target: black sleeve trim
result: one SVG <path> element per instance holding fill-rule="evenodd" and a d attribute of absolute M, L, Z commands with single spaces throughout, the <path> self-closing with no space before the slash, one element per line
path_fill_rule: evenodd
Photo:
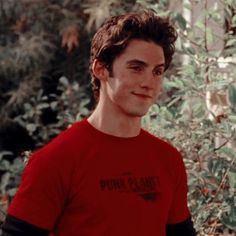
<path fill-rule="evenodd" d="M 48 236 L 49 234 L 49 230 L 43 229 L 28 223 L 15 217 L 8 215 L 7 214 L 6 219 L 2 226 L 1 225 L 2 232 L 0 232 L 0 236 L 30 236 L 34 235 L 35 236 Z"/>
<path fill-rule="evenodd" d="M 195 236 L 197 235 L 192 222 L 191 217 L 188 218 L 188 219 L 184 221 L 177 224 L 168 224 L 166 228 L 166 236 L 177 236 L 181 235 L 188 236 Z"/>

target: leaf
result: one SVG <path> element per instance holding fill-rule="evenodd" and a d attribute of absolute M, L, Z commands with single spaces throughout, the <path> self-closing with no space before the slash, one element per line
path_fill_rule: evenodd
<path fill-rule="evenodd" d="M 222 221 L 222 223 L 230 229 L 234 231 L 236 231 L 236 207 L 232 205 L 230 208 L 229 212 L 227 213 L 229 214 L 223 214 Z"/>
<path fill-rule="evenodd" d="M 203 31 L 205 31 L 205 26 L 202 21 L 198 20 L 200 21 L 195 22 L 195 26 L 202 30 Z"/>
<path fill-rule="evenodd" d="M 166 108 L 168 107 L 162 107 L 163 116 L 167 119 L 165 120 L 172 120 L 173 118 L 173 114 Z"/>
<path fill-rule="evenodd" d="M 27 29 L 27 17 L 24 15 L 22 15 L 19 19 L 18 18 L 14 27 L 15 32 L 18 33 L 24 33 Z"/>
<path fill-rule="evenodd" d="M 38 110 L 42 110 L 49 107 L 50 105 L 47 103 L 41 103 L 36 106 L 36 107 Z"/>
<path fill-rule="evenodd" d="M 18 188 L 14 187 L 16 188 L 12 188 L 7 191 L 8 195 L 11 197 L 15 196 L 16 192 L 17 192 Z"/>
<path fill-rule="evenodd" d="M 0 151 L 0 159 L 1 161 L 3 157 L 6 156 L 11 156 L 14 154 L 10 151 Z"/>
<path fill-rule="evenodd" d="M 28 124 L 27 123 L 26 128 L 30 133 L 32 133 L 37 129 L 37 125 L 33 124 Z"/>
<path fill-rule="evenodd" d="M 79 104 L 80 109 L 84 108 L 85 106 L 89 104 L 90 100 L 91 99 L 88 98 L 81 100 L 80 105 Z"/>
<path fill-rule="evenodd" d="M 211 173 L 215 176 L 217 176 L 219 172 L 219 170 L 222 170 L 224 166 L 223 167 L 223 163 L 222 160 L 211 159 L 208 164 L 208 167 Z"/>
<path fill-rule="evenodd" d="M 9 170 L 10 166 L 10 165 L 9 161 L 5 160 L 2 160 L 0 163 L 0 170 L 5 171 Z"/>
<path fill-rule="evenodd" d="M 206 31 L 207 42 L 208 44 L 212 44 L 213 42 L 213 36 L 212 29 L 211 28 L 207 28 Z"/>
<path fill-rule="evenodd" d="M 197 54 L 196 53 L 195 49 L 192 47 L 184 47 L 183 45 L 183 51 L 188 54 L 193 55 Z"/>
<path fill-rule="evenodd" d="M 177 79 L 178 80 L 172 80 L 174 81 L 168 80 L 170 81 L 166 80 L 165 80 L 164 84 L 165 88 L 169 90 L 173 88 L 183 88 L 183 82 L 181 80 Z"/>
<path fill-rule="evenodd" d="M 187 23 L 185 19 L 182 15 L 178 13 L 175 19 L 182 30 L 185 30 L 187 25 Z"/>
<path fill-rule="evenodd" d="M 231 106 L 234 111 L 236 111 L 236 87 L 233 85 L 229 85 L 228 90 L 228 95 Z"/>
<path fill-rule="evenodd" d="M 58 105 L 58 101 L 54 101 L 50 103 L 50 106 L 52 110 L 56 110 L 56 109 Z"/>
<path fill-rule="evenodd" d="M 10 172 L 6 172 L 1 178 L 1 182 L 0 189 L 1 191 L 5 190 L 7 185 L 8 185 L 11 175 Z"/>
<path fill-rule="evenodd" d="M 68 79 L 64 76 L 60 77 L 59 81 L 63 86 L 68 87 L 69 83 Z"/>
<path fill-rule="evenodd" d="M 87 8 L 85 3 L 84 5 L 84 13 L 89 15 L 89 19 L 86 27 L 88 31 L 90 31 L 94 25 L 97 29 L 104 21 L 104 20 L 110 16 L 110 9 L 111 1 L 103 0 L 100 1 L 98 1 L 92 6 L 88 6 L 87 4 Z"/>
<path fill-rule="evenodd" d="M 220 149 L 224 154 L 225 154 L 232 159 L 235 158 L 236 158 L 236 153 L 234 149 L 226 146 L 225 146 Z"/>
<path fill-rule="evenodd" d="M 224 11 L 225 9 L 225 18 L 230 21 L 232 18 L 232 11 L 230 7 L 231 3 L 229 3 L 225 6 Z"/>
<path fill-rule="evenodd" d="M 226 47 L 235 46 L 236 42 L 236 39 L 229 39 L 226 43 L 225 47 L 226 45 Z"/>
<path fill-rule="evenodd" d="M 234 15 L 232 19 L 232 22 L 235 23 L 236 23 L 236 15 Z"/>
<path fill-rule="evenodd" d="M 229 121 L 235 124 L 236 124 L 236 115 L 229 115 L 228 117 Z"/>
<path fill-rule="evenodd" d="M 233 188 L 231 189 L 236 188 L 236 172 L 230 171 L 228 173 L 228 179 L 230 188 Z"/>
<path fill-rule="evenodd" d="M 71 50 L 79 46 L 79 36 L 78 27 L 74 25 L 71 25 L 66 27 L 61 34 L 62 34 L 62 39 L 61 46 L 64 47 L 62 48 L 67 47 L 67 52 L 73 51 Z"/>

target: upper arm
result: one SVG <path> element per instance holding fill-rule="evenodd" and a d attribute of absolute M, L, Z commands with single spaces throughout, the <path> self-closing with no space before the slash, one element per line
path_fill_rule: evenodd
<path fill-rule="evenodd" d="M 175 160 L 175 164 L 172 168 L 175 173 L 174 178 L 174 182 L 173 197 L 168 217 L 168 224 L 174 224 L 185 221 L 189 216 L 190 218 L 190 213 L 188 207 L 187 194 L 188 190 L 187 183 L 187 176 L 185 166 L 181 155 L 178 153 Z"/>
<path fill-rule="evenodd" d="M 64 162 L 63 164 L 59 153 L 45 152 L 38 151 L 30 159 L 23 173 L 20 186 L 15 196 L 8 209 L 8 214 L 22 220 L 43 228 L 50 230 L 53 228 L 64 207 L 68 191 L 69 175 L 67 170 L 68 168 Z"/>

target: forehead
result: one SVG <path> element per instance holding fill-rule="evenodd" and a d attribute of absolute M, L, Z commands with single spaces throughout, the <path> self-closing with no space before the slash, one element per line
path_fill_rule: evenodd
<path fill-rule="evenodd" d="M 155 64 L 158 63 L 164 63 L 165 61 L 163 48 L 159 45 L 151 41 L 147 41 L 143 40 L 134 39 L 130 41 L 125 49 L 121 54 L 119 57 L 121 59 L 125 62 L 130 60 L 137 59 L 142 60 L 146 62 L 150 62 Z"/>

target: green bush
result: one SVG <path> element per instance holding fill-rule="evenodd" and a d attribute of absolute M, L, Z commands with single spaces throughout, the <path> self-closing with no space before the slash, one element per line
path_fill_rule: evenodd
<path fill-rule="evenodd" d="M 159 104 L 154 105 L 143 121 L 143 125 L 153 133 L 173 143 L 183 155 L 188 174 L 189 194 L 189 204 L 197 231 L 201 235 L 220 235 L 227 230 L 236 232 L 236 124 L 236 82 L 235 77 L 236 65 L 231 55 L 235 55 L 236 43 L 234 32 L 230 30 L 224 34 L 224 48 L 211 50 L 210 46 L 214 43 L 217 37 L 206 22 L 211 21 L 222 27 L 225 23 L 221 13 L 214 10 L 219 5 L 215 4 L 212 8 L 204 9 L 194 27 L 190 26 L 188 21 L 181 15 L 175 12 L 169 12 L 170 17 L 177 25 L 179 33 L 179 39 L 177 43 L 177 54 L 176 61 L 185 59 L 188 63 L 180 63 L 175 65 L 176 72 L 165 78 L 164 83 L 165 92 L 160 100 Z M 236 24 L 236 18 L 232 9 L 236 9 L 236 1 L 225 1 L 224 7 L 227 23 L 232 29 Z M 154 5 L 153 9 L 157 12 L 166 12 L 158 5 Z M 185 7 L 190 8 L 187 4 Z"/>

